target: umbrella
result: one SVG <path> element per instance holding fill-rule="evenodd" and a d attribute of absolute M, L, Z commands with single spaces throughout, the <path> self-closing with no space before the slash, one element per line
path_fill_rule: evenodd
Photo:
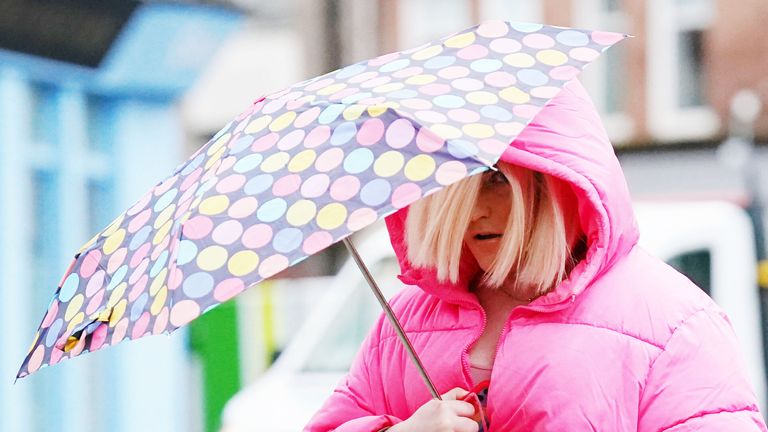
<path fill-rule="evenodd" d="M 410 50 L 388 54 L 339 69 L 262 98 L 227 125 L 176 170 L 80 248 L 62 279 L 17 376 L 21 378 L 45 366 L 126 340 L 173 331 L 246 289 L 340 240 L 345 240 L 350 234 L 443 187 L 492 167 L 506 147 L 565 83 L 624 35 L 523 23 L 491 21 Z"/>

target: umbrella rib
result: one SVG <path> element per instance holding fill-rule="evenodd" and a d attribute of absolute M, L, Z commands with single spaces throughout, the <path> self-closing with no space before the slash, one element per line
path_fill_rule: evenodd
<path fill-rule="evenodd" d="M 433 398 L 440 400 L 441 398 L 436 388 L 427 373 L 420 359 L 414 349 L 397 318 L 382 293 L 350 239 L 347 237 L 342 240 L 365 278 L 387 317 L 394 328 L 399 338 L 428 388 Z"/>

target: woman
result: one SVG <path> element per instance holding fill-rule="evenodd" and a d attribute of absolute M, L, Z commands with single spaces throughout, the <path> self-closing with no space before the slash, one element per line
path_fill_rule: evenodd
<path fill-rule="evenodd" d="M 473 406 L 461 400 L 478 382 L 489 379 L 485 411 L 491 431 L 691 431 L 767 431 L 742 365 L 735 336 L 723 312 L 695 284 L 637 246 L 638 233 L 624 177 L 594 107 L 578 81 L 572 81 L 548 104 L 504 153 L 497 169 L 445 189 L 389 217 L 386 223 L 402 268 L 401 280 L 408 285 L 391 303 L 438 390 L 445 393 L 442 401 L 432 400 L 390 326 L 381 318 L 366 340 L 348 375 L 304 430 L 311 431 L 478 431 Z"/>

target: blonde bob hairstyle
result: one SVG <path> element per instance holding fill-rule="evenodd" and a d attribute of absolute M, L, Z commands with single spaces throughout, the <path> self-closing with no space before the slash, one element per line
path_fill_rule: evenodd
<path fill-rule="evenodd" d="M 509 293 L 526 297 L 534 297 L 544 294 L 566 278 L 575 261 L 571 250 L 582 236 L 578 218 L 575 195 L 566 183 L 553 177 L 499 161 L 497 167 L 510 182 L 511 208 L 506 224 L 501 248 L 480 282 L 492 287 L 504 286 Z M 406 225 L 406 238 L 409 260 L 416 268 L 434 268 L 440 281 L 457 282 L 465 234 L 486 172 L 463 180 L 412 204 L 409 209 Z"/>

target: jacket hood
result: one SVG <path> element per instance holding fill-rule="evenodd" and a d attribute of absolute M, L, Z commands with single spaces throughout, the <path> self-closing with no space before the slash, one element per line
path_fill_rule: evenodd
<path fill-rule="evenodd" d="M 572 80 L 565 85 L 559 94 L 548 103 L 501 155 L 502 161 L 554 176 L 570 184 L 577 198 L 579 219 L 587 238 L 587 256 L 571 272 L 569 277 L 545 296 L 540 297 L 529 305 L 533 308 L 548 308 L 574 299 L 598 276 L 618 259 L 624 256 L 637 243 L 638 231 L 625 178 L 598 114 L 587 93 L 577 80 Z M 475 301 L 473 295 L 467 291 L 468 280 L 478 269 L 470 253 L 463 253 L 459 281 L 455 284 L 438 281 L 435 270 L 414 268 L 408 260 L 404 234 L 407 207 L 386 218 L 389 234 L 402 271 L 400 277 L 405 283 L 419 286 L 424 291 L 449 301 Z"/>

